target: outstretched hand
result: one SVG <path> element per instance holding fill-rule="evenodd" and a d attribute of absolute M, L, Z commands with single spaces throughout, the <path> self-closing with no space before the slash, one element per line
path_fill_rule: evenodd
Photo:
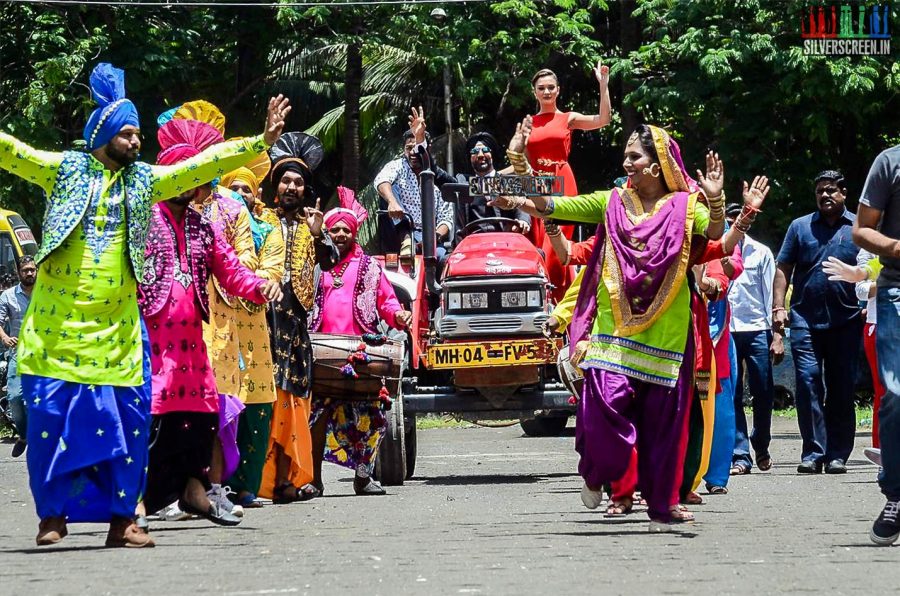
<path fill-rule="evenodd" d="M 522 121 L 523 122 L 517 124 L 516 130 L 509 143 L 509 150 L 518 153 L 524 153 L 532 130 L 533 123 L 531 115 L 527 115 Z"/>
<path fill-rule="evenodd" d="M 744 204 L 757 210 L 761 208 L 770 189 L 768 184 L 768 180 L 766 176 L 756 176 L 751 185 L 744 181 L 743 186 L 743 198 Z"/>
<path fill-rule="evenodd" d="M 823 272 L 827 275 L 830 281 L 841 281 L 853 283 L 864 281 L 868 276 L 867 272 L 864 268 L 848 264 L 840 260 L 833 256 L 829 256 L 827 260 L 821 263 Z"/>
<path fill-rule="evenodd" d="M 602 58 L 598 60 L 596 66 L 593 70 L 594 75 L 601 88 L 602 89 L 607 87 L 609 82 L 609 67 L 602 64 Z"/>
<path fill-rule="evenodd" d="M 267 118 L 264 133 L 264 139 L 267 144 L 272 146 L 281 134 L 285 124 L 285 120 L 291 109 L 288 99 L 281 94 L 276 97 L 270 98 L 267 111 Z"/>
<path fill-rule="evenodd" d="M 314 208 L 304 207 L 304 215 L 308 227 L 311 233 L 315 237 L 319 237 L 322 233 L 324 222 L 324 215 L 320 208 L 320 199 L 317 198 L 316 203 Z"/>
<path fill-rule="evenodd" d="M 697 169 L 698 181 L 707 199 L 721 196 L 724 183 L 724 166 L 717 153 L 709 151 L 706 156 L 706 174 Z"/>
<path fill-rule="evenodd" d="M 420 105 L 418 110 L 414 107 L 411 108 L 411 114 L 409 117 L 409 129 L 413 132 L 416 144 L 420 144 L 425 142 L 426 126 L 424 115 L 424 109 Z"/>

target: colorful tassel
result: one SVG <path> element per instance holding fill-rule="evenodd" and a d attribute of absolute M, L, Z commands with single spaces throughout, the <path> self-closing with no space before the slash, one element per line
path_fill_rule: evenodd
<path fill-rule="evenodd" d="M 352 364 L 348 363 L 340 368 L 341 374 L 347 377 L 351 377 L 358 380 L 358 375 Z"/>
<path fill-rule="evenodd" d="M 383 334 L 377 333 L 367 333 L 362 335 L 362 339 L 365 344 L 372 346 L 381 346 L 387 342 L 387 336 Z"/>
<path fill-rule="evenodd" d="M 385 378 L 382 378 L 382 386 L 379 392 L 379 399 L 384 406 L 385 410 L 390 410 L 392 407 L 392 401 L 390 393 L 386 386 Z"/>

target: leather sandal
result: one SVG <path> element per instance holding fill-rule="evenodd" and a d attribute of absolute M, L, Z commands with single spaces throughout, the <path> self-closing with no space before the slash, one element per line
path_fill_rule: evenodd
<path fill-rule="evenodd" d="M 109 547 L 142 548 L 151 548 L 155 546 L 155 542 L 149 534 L 141 530 L 131 518 L 115 517 L 111 522 L 105 545 Z"/>
<path fill-rule="evenodd" d="M 298 501 L 308 501 L 322 496 L 323 490 L 311 483 L 309 483 L 297 490 Z"/>
<path fill-rule="evenodd" d="M 60 517 L 50 517 L 42 519 L 39 524 L 39 531 L 36 538 L 36 542 L 38 546 L 46 546 L 59 543 L 67 534 L 66 517 L 58 516 Z"/>

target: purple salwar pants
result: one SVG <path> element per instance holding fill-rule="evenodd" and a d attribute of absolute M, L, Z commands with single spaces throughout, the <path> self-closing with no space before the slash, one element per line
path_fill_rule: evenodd
<path fill-rule="evenodd" d="M 576 451 L 580 454 L 579 473 L 591 489 L 600 489 L 603 485 L 621 479 L 627 470 L 633 449 L 637 446 L 639 484 L 643 498 L 648 502 L 648 515 L 653 520 L 669 522 L 671 517 L 670 508 L 679 474 L 679 447 L 693 380 L 694 359 L 692 338 L 690 333 L 676 386 L 671 388 L 639 380 L 619 373 L 593 368 L 585 369 L 585 382 L 576 422 Z"/>
<path fill-rule="evenodd" d="M 245 406 L 237 397 L 220 393 L 219 428 L 218 436 L 221 443 L 224 467 L 222 476 L 223 480 L 231 477 L 237 469 L 240 462 L 240 454 L 237 442 L 237 436 L 239 417 Z"/>

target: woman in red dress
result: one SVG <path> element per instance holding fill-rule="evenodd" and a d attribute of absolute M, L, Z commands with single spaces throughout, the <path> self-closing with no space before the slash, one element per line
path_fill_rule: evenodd
<path fill-rule="evenodd" d="M 562 178 L 562 193 L 567 196 L 574 196 L 578 194 L 573 172 L 568 162 L 572 130 L 596 130 L 608 124 L 611 118 L 611 106 L 608 88 L 609 68 L 598 61 L 593 73 L 599 85 L 600 98 L 599 113 L 587 115 L 576 112 L 561 112 L 557 106 L 560 90 L 557 76 L 550 69 L 543 69 L 537 72 L 532 79 L 534 93 L 539 105 L 539 113 L 532 117 L 532 131 L 528 139 L 526 152 L 528 160 L 535 174 L 558 176 Z M 562 234 L 571 239 L 574 226 L 560 226 L 558 231 L 552 227 L 546 231 L 543 220 L 536 218 L 529 236 L 533 243 L 542 249 L 546 257 L 547 273 L 551 283 L 555 286 L 552 294 L 557 301 L 561 300 L 572 280 L 571 269 L 562 265 L 553 251 L 548 234 Z"/>

